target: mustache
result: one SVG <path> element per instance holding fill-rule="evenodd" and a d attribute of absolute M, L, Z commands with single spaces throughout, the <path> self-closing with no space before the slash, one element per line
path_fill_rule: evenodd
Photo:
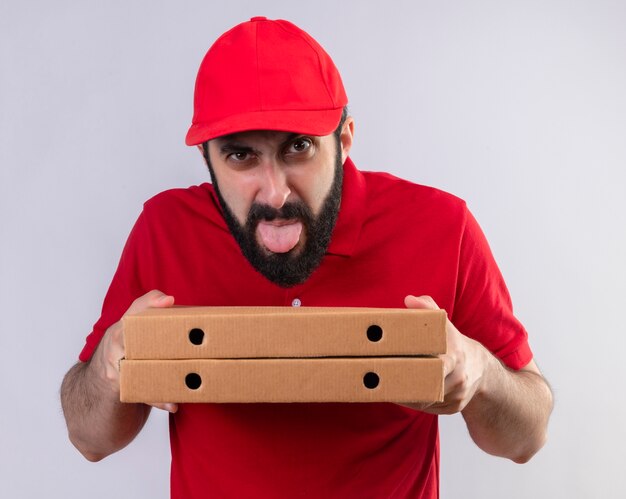
<path fill-rule="evenodd" d="M 302 221 L 308 222 L 314 218 L 308 206 L 301 201 L 287 203 L 278 209 L 271 206 L 254 202 L 249 211 L 246 221 L 246 226 L 251 227 L 255 227 L 259 221 L 271 221 L 278 218 L 283 219 L 298 219 Z"/>

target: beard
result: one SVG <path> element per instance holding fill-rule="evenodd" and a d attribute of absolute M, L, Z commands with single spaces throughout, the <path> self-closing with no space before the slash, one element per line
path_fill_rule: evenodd
<path fill-rule="evenodd" d="M 282 287 L 291 287 L 305 282 L 321 262 L 330 243 L 332 232 L 336 223 L 340 206 L 343 180 L 343 164 L 341 158 L 341 150 L 338 146 L 338 152 L 335 159 L 335 168 L 333 182 L 317 216 L 313 214 L 309 206 L 300 201 L 286 203 L 279 209 L 259 203 L 253 203 L 243 225 L 239 223 L 234 214 L 220 193 L 219 185 L 209 162 L 209 168 L 214 188 L 223 211 L 225 220 L 243 254 L 255 269 L 272 282 Z M 261 247 L 256 238 L 256 230 L 260 221 L 270 221 L 277 218 L 297 220 L 302 223 L 306 241 L 302 247 L 297 246 L 285 253 L 273 253 Z"/>

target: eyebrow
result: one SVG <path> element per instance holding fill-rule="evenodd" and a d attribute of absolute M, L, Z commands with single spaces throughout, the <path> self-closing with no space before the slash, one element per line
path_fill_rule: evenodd
<path fill-rule="evenodd" d="M 287 144 L 291 142 L 298 137 L 305 136 L 305 134 L 297 133 L 293 132 L 295 133 L 289 133 L 285 139 L 281 144 L 281 147 L 283 147 L 287 145 Z"/>
<path fill-rule="evenodd" d="M 220 153 L 227 154 L 236 152 L 253 153 L 259 152 L 252 147 L 243 142 L 239 142 L 235 133 L 231 136 L 224 136 L 219 140 L 224 142 L 219 146 Z M 296 138 L 304 135 L 303 134 L 297 133 L 289 133 L 279 145 L 281 149 Z"/>
<path fill-rule="evenodd" d="M 234 142 L 227 142 L 220 146 L 220 153 L 225 154 L 233 153 L 238 152 L 250 153 L 255 152 L 253 148 L 249 146 L 240 143 Z"/>

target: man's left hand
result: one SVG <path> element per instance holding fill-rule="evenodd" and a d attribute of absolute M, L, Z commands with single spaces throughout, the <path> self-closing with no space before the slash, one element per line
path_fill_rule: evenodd
<path fill-rule="evenodd" d="M 447 353 L 440 356 L 444 365 L 444 402 L 429 404 L 407 404 L 409 407 L 433 414 L 453 414 L 463 410 L 481 388 L 485 374 L 491 362 L 491 356 L 485 348 L 478 342 L 460 333 L 450 320 L 446 318 Z M 414 309 L 440 309 L 431 296 L 417 297 L 410 295 L 404 299 L 407 308 Z"/>

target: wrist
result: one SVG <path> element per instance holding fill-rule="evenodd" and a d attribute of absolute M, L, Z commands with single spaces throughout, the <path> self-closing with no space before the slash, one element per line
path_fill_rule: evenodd
<path fill-rule="evenodd" d="M 116 367 L 111 364 L 103 353 L 104 349 L 100 349 L 102 342 L 86 367 L 86 375 L 90 382 L 99 393 L 104 394 L 110 394 L 119 400 L 119 372 Z"/>
<path fill-rule="evenodd" d="M 476 344 L 480 351 L 480 361 L 482 366 L 482 373 L 479 385 L 476 391 L 476 395 L 483 397 L 489 397 L 489 394 L 493 392 L 493 387 L 501 373 L 502 366 L 496 357 L 491 354 L 484 346 L 477 342 Z"/>

